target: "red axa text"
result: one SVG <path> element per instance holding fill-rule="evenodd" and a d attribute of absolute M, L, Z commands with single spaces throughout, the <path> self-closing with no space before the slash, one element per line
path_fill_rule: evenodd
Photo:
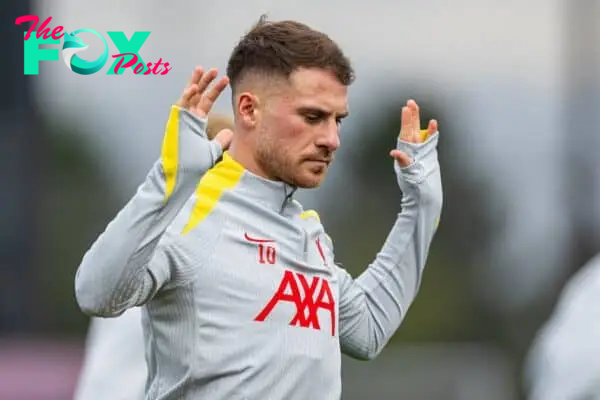
<path fill-rule="evenodd" d="M 331 324 L 331 335 L 335 336 L 336 313 L 335 308 L 335 300 L 328 281 L 320 277 L 313 277 L 309 280 L 306 276 L 300 273 L 285 270 L 284 275 L 276 292 L 261 312 L 253 319 L 260 322 L 265 321 L 279 302 L 287 302 L 295 305 L 296 311 L 289 325 L 321 330 L 321 322 L 319 319 L 319 310 L 325 310 L 329 312 Z"/>

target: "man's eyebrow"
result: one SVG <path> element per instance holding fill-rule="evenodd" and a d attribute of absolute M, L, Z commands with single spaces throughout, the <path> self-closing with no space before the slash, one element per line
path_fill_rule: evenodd
<path fill-rule="evenodd" d="M 328 111 L 318 107 L 314 106 L 303 106 L 298 108 L 298 110 L 301 112 L 309 112 L 325 114 L 329 114 L 329 112 Z"/>
<path fill-rule="evenodd" d="M 330 115 L 335 114 L 337 118 L 346 118 L 349 114 L 348 110 L 340 113 L 334 113 L 334 112 L 323 109 L 316 106 L 304 106 L 299 108 L 299 112 L 306 113 L 318 113 L 324 115 Z"/>

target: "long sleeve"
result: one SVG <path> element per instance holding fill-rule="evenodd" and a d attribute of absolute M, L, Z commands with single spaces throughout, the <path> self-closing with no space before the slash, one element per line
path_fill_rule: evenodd
<path fill-rule="evenodd" d="M 424 143 L 418 144 L 411 144 L 399 141 L 398 148 L 410 154 L 415 161 L 405 169 L 394 163 L 399 186 L 403 194 L 400 212 L 382 248 L 368 268 L 355 281 L 344 269 L 338 268 L 338 273 L 340 284 L 339 319 L 340 323 L 339 331 L 342 351 L 349 356 L 359 359 L 372 359 L 376 357 L 402 322 L 419 289 L 430 246 L 437 228 L 442 206 L 442 190 L 440 170 L 437 157 L 438 132 Z"/>
<path fill-rule="evenodd" d="M 80 307 L 87 314 L 108 317 L 119 315 L 129 308 L 145 303 L 170 279 L 171 273 L 167 255 L 154 254 L 163 234 L 193 193 L 202 175 L 212 166 L 223 153 L 218 142 L 208 140 L 206 134 L 207 121 L 196 117 L 186 110 L 173 105 L 166 126 L 160 159 L 156 161 L 145 180 L 138 188 L 134 196 L 108 225 L 84 256 L 75 276 L 75 294 Z"/>

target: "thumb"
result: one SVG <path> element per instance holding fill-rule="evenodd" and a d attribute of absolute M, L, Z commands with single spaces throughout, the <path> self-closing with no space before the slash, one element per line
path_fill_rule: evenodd
<path fill-rule="evenodd" d="M 223 129 L 215 136 L 214 140 L 218 142 L 220 144 L 223 151 L 227 150 L 229 147 L 233 138 L 234 133 L 232 130 L 228 129 Z"/>
<path fill-rule="evenodd" d="M 402 168 L 406 167 L 413 163 L 413 159 L 410 156 L 403 152 L 399 150 L 391 150 L 390 154 L 399 164 Z"/>

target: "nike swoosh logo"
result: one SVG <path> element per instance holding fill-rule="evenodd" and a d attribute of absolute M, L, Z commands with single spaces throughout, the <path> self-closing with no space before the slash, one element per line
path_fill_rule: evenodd
<path fill-rule="evenodd" d="M 245 233 L 244 236 L 245 239 L 251 242 L 256 243 L 273 243 L 276 241 L 274 240 L 268 239 L 254 238 L 248 235 L 248 233 Z"/>

